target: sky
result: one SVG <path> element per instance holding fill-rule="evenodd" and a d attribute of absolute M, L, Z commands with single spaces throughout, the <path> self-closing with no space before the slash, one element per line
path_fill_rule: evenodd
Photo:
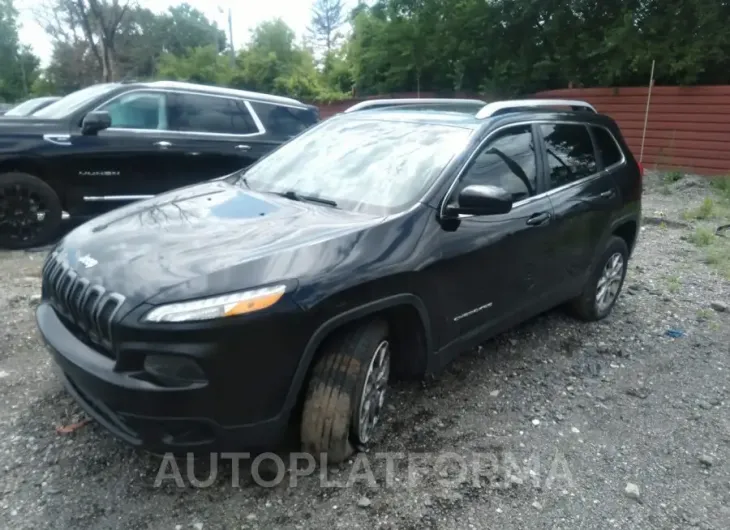
<path fill-rule="evenodd" d="M 312 0 L 255 0 L 251 1 L 231 0 L 185 0 L 191 5 L 201 11 L 228 33 L 227 12 L 229 6 L 232 11 L 234 48 L 239 49 L 248 39 L 250 30 L 263 21 L 280 16 L 300 37 L 304 34 L 309 23 Z M 43 30 L 36 22 L 33 15 L 34 8 L 41 4 L 43 0 L 16 0 L 15 5 L 20 13 L 19 20 L 21 26 L 19 33 L 21 43 L 30 45 L 36 55 L 40 57 L 42 66 L 48 66 L 52 49 L 51 42 Z M 181 3 L 181 0 L 137 0 L 140 5 L 156 12 L 166 11 L 168 7 Z M 225 12 L 220 12 L 219 7 Z"/>

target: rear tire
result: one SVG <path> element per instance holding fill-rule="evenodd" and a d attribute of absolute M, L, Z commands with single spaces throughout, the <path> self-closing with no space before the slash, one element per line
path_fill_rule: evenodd
<path fill-rule="evenodd" d="M 353 454 L 356 445 L 364 445 L 372 438 L 373 430 L 379 422 L 390 372 L 390 348 L 387 323 L 382 320 L 374 320 L 336 335 L 326 341 L 311 376 L 303 409 L 300 436 L 303 450 L 317 457 L 326 454 L 328 463 L 340 463 Z"/>
<path fill-rule="evenodd" d="M 19 172 L 11 172 L 0 175 L 0 247 L 11 249 L 24 249 L 39 246 L 48 242 L 58 233 L 62 218 L 62 209 L 59 198 L 53 189 L 47 184 L 33 175 Z"/>
<path fill-rule="evenodd" d="M 598 321 L 609 315 L 619 296 L 623 285 L 627 269 L 629 251 L 625 240 L 613 235 L 608 241 L 604 251 L 597 262 L 580 296 L 571 301 L 569 307 L 573 315 L 584 321 Z"/>

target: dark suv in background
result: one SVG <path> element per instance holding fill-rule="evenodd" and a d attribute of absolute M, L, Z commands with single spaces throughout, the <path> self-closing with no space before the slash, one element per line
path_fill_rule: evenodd
<path fill-rule="evenodd" d="M 176 82 L 159 81 L 146 83 L 116 83 L 95 85 L 71 94 L 28 117 L 0 117 L 0 246 L 8 248 L 26 248 L 44 243 L 56 234 L 64 211 L 73 217 L 89 217 L 131 202 L 176 188 L 231 173 L 247 166 L 318 121 L 318 108 L 288 98 L 230 89 Z"/>
<path fill-rule="evenodd" d="M 303 448 L 338 462 L 374 437 L 391 377 L 419 377 L 439 371 L 459 353 L 532 316 L 566 302 L 578 317 L 592 322 L 608 316 L 619 295 L 639 231 L 642 185 L 641 171 L 614 122 L 580 101 L 522 101 L 489 103 L 476 113 L 402 108 L 356 111 L 337 115 L 304 132 L 252 166 L 229 177 L 184 188 L 107 213 L 72 231 L 53 249 L 44 266 L 42 300 L 37 311 L 38 327 L 61 370 L 69 391 L 99 423 L 129 443 L 163 452 L 212 448 L 269 449 L 291 425 L 298 427 Z"/>

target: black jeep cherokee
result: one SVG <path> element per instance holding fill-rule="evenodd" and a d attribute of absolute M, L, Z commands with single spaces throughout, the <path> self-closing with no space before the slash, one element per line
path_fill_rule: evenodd
<path fill-rule="evenodd" d="M 72 231 L 52 250 L 44 266 L 42 299 L 36 320 L 74 398 L 108 430 L 132 444 L 160 452 L 224 448 L 265 449 L 279 440 L 289 425 L 298 426 L 304 449 L 338 461 L 372 438 L 391 377 L 418 377 L 439 371 L 454 356 L 517 323 L 566 301 L 582 320 L 606 318 L 617 300 L 639 229 L 642 174 L 614 122 L 583 104 L 583 111 L 559 111 L 524 101 L 488 104 L 477 114 L 415 110 L 366 110 L 338 115 L 308 130 L 249 168 L 227 178 L 181 189 L 107 213 Z"/>
<path fill-rule="evenodd" d="M 95 85 L 73 93 L 28 117 L 0 118 L 0 248 L 26 248 L 45 243 L 56 234 L 64 211 L 72 217 L 87 218 L 136 200 L 240 170 L 318 121 L 318 108 L 288 98 L 230 89 L 185 83 L 157 81 L 145 83 L 115 83 Z"/>

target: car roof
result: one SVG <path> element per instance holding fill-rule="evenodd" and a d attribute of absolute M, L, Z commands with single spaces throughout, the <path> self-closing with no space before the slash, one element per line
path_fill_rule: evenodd
<path fill-rule="evenodd" d="M 397 108 L 381 108 L 370 110 L 366 110 L 338 115 L 347 119 L 360 120 L 374 120 L 408 122 L 414 122 L 428 124 L 442 124 L 474 129 L 478 128 L 484 124 L 485 120 L 478 120 L 475 115 L 461 112 L 436 110 L 416 110 L 399 107 Z"/>
<path fill-rule="evenodd" d="M 237 97 L 255 100 L 261 102 L 285 105 L 306 108 L 305 104 L 297 100 L 291 98 L 280 96 L 262 93 L 229 88 L 216 86 L 174 81 L 154 81 L 150 82 L 145 82 L 133 83 L 137 86 L 151 88 L 157 88 L 198 92 Z"/>
<path fill-rule="evenodd" d="M 415 110 L 401 107 L 399 108 L 384 108 L 339 114 L 347 119 L 368 119 L 388 121 L 402 121 L 418 123 L 441 124 L 471 129 L 490 128 L 494 125 L 547 120 L 565 120 L 576 121 L 601 125 L 614 125 L 613 120 L 608 116 L 595 112 L 563 110 L 558 111 L 548 108 L 527 108 L 499 114 L 485 118 L 479 118 L 475 115 L 456 111 L 430 110 Z"/>

